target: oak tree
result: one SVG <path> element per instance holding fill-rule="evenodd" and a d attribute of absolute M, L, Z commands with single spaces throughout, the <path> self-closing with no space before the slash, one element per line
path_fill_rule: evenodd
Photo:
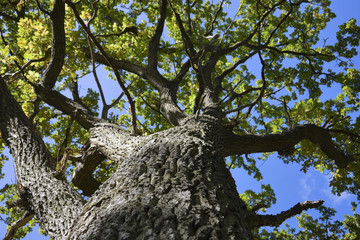
<path fill-rule="evenodd" d="M 34 217 L 52 239 L 232 239 L 277 238 L 304 234 L 292 229 L 285 233 L 260 231 L 261 226 L 278 226 L 287 219 L 311 208 L 318 208 L 323 214 L 323 222 L 331 218 L 332 210 L 321 206 L 323 201 L 306 201 L 275 215 L 258 213 L 258 209 L 270 207 L 274 197 L 270 186 L 264 185 L 264 194 L 246 193 L 240 197 L 228 168 L 243 167 L 257 179 L 263 178 L 255 162 L 263 161 L 276 151 L 285 163 L 293 162 L 301 165 L 303 170 L 314 168 L 332 173 L 331 186 L 334 193 L 350 192 L 360 197 L 359 133 L 360 121 L 359 114 L 360 72 L 351 61 L 357 54 L 360 36 L 360 29 L 354 18 L 342 24 L 331 43 L 318 36 L 334 16 L 328 0 L 242 0 L 238 3 L 227 0 L 216 1 L 190 0 L 131 1 L 123 0 L 52 0 L 19 1 L 1 0 L 0 21 L 1 38 L 0 91 L 0 112 L 1 148 L 8 147 L 15 162 L 17 182 L 1 189 L 1 200 L 6 199 L 6 212 L 9 216 L 9 230 L 5 239 L 23 236 L 28 230 L 17 231 Z M 109 77 L 119 85 L 117 97 L 109 101 L 105 85 L 107 80 L 98 75 L 99 71 L 109 71 Z M 327 87 L 336 87 L 339 92 L 335 99 L 325 99 L 323 90 Z M 91 74 L 98 87 L 82 89 L 88 84 L 82 80 Z M 313 218 L 301 214 L 300 220 L 309 230 Z M 343 234 L 352 234 L 357 215 L 348 221 L 350 230 Z M 257 69 L 250 69 L 249 64 L 257 61 Z M 256 161 L 248 156 L 258 152 Z M 316 226 L 321 235 L 324 224 Z"/>

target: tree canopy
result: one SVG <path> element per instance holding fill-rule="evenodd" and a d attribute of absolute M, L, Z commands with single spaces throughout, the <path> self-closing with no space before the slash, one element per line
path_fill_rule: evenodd
<path fill-rule="evenodd" d="M 320 37 L 328 22 L 336 17 L 331 9 L 329 0 L 250 0 L 232 1 L 174 0 L 148 1 L 108 0 L 84 1 L 58 0 L 14 1 L 0 0 L 0 77 L 44 140 L 53 158 L 60 162 L 66 154 L 70 160 L 63 169 L 71 185 L 87 196 L 91 195 L 92 189 L 83 190 L 76 182 L 71 182 L 77 153 L 87 144 L 90 129 L 100 122 L 116 123 L 136 135 L 147 136 L 179 125 L 189 117 L 207 115 L 220 119 L 222 124 L 234 133 L 243 136 L 249 135 L 249 144 L 240 153 L 235 146 L 226 149 L 224 154 L 229 168 L 243 168 L 257 180 L 263 179 L 256 163 L 265 160 L 275 151 L 285 163 L 298 163 L 304 172 L 311 168 L 332 174 L 330 184 L 334 195 L 349 192 L 360 200 L 359 113 L 360 72 L 353 62 L 358 53 L 360 29 L 355 19 L 351 19 L 339 26 L 335 40 Z M 255 231 L 258 239 L 290 239 L 294 237 L 301 239 L 357 239 L 360 226 L 360 215 L 348 216 L 344 222 L 330 221 L 335 210 L 321 206 L 319 220 L 303 213 L 298 219 L 303 230 L 293 229 L 268 231 L 260 229 Z M 0 213 L 6 214 L 6 223 L 10 225 L 23 217 L 23 211 L 12 207 L 19 196 L 19 184 L 5 186 L 0 192 Z M 264 184 L 262 193 L 246 192 L 241 195 L 254 210 L 269 208 L 276 198 L 270 186 Z M 102 183 L 115 171 L 117 164 L 108 159 L 98 165 L 93 175 L 97 182 Z M 119 86 L 117 96 L 110 100 L 106 93 L 114 90 L 106 88 L 106 81 L 115 81 Z M 34 219 L 15 236 L 22 237 L 35 225 Z M 88 88 L 84 76 L 91 76 L 98 88 Z M 329 98 L 325 93 L 330 87 L 338 92 L 335 98 Z M 0 160 L 0 168 L 9 157 L 2 153 Z M 103 79 L 98 72 L 108 71 L 108 79 Z M 0 139 L 0 151 L 5 149 L 5 140 Z M 250 153 L 261 153 L 251 159 Z M 274 146 L 268 143 L 274 138 Z"/>

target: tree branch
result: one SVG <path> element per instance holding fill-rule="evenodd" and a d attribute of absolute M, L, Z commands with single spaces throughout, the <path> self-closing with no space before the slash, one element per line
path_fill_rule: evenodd
<path fill-rule="evenodd" d="M 247 135 L 237 135 L 229 132 L 223 136 L 223 146 L 224 148 L 223 155 L 228 156 L 238 154 L 246 154 L 277 151 L 281 154 L 292 154 L 295 145 L 301 141 L 306 139 L 315 144 L 318 144 L 320 148 L 330 159 L 334 160 L 338 168 L 345 168 L 350 163 L 354 161 L 354 157 L 338 149 L 332 140 L 332 138 L 327 129 L 322 128 L 311 124 L 307 124 L 294 127 L 294 129 L 278 134 L 256 135 L 251 134 Z"/>
<path fill-rule="evenodd" d="M 81 158 L 76 160 L 78 161 L 73 161 L 76 167 L 73 172 L 71 180 L 73 184 L 77 187 L 82 190 L 84 196 L 91 196 L 99 187 L 102 184 L 96 180 L 92 175 L 98 165 L 104 160 L 105 160 L 105 156 L 100 153 L 95 146 L 86 145 L 82 150 Z"/>
<path fill-rule="evenodd" d="M 222 72 L 219 76 L 215 77 L 215 91 L 217 95 L 218 96 L 220 92 L 221 88 L 221 84 L 223 79 L 229 74 L 235 70 L 239 65 L 244 63 L 250 58 L 259 52 L 260 51 L 254 51 L 250 53 L 250 54 L 243 58 L 239 59 L 231 66 Z"/>
<path fill-rule="evenodd" d="M 321 206 L 324 202 L 323 200 L 319 200 L 317 201 L 306 201 L 302 203 L 298 203 L 291 208 L 278 214 L 274 215 L 262 215 L 254 213 L 247 216 L 247 221 L 250 226 L 250 228 L 258 228 L 264 226 L 268 226 L 277 227 L 283 223 L 286 220 L 296 215 L 301 213 L 303 211 Z"/>
<path fill-rule="evenodd" d="M 17 22 L 19 21 L 19 18 L 17 17 L 12 16 L 2 12 L 0 12 L 0 16 L 8 20 L 9 20 Z"/>
<path fill-rule="evenodd" d="M 55 174 L 55 168 L 56 162 L 47 148 L 41 137 L 39 132 L 30 122 L 10 92 L 2 78 L 0 76 L 0 128 L 2 137 L 5 139 L 7 144 L 14 159 L 17 176 L 17 180 L 24 190 L 24 195 L 29 204 L 39 220 L 49 232 L 51 238 L 56 239 L 61 236 L 66 236 L 67 232 L 80 212 L 83 205 L 83 200 L 79 194 L 65 181 L 56 179 Z M 54 205 L 55 200 L 58 204 Z"/>
<path fill-rule="evenodd" d="M 147 79 L 147 72 L 146 68 L 127 61 L 114 59 L 108 56 L 115 67 L 119 70 L 124 70 L 135 74 L 145 79 Z M 97 53 L 94 52 L 94 57 L 95 61 L 101 64 L 103 64 L 110 67 L 109 63 L 106 60 L 101 54 Z M 82 52 L 84 53 L 87 58 L 91 59 L 91 54 L 89 49 L 87 48 L 81 48 Z"/>
<path fill-rule="evenodd" d="M 160 92 L 160 98 L 161 110 L 163 114 L 169 122 L 173 125 L 179 125 L 180 120 L 188 116 L 180 110 L 176 103 L 176 93 L 179 85 L 182 79 L 185 75 L 190 67 L 190 63 L 186 62 L 179 73 L 172 82 L 169 81 L 165 78 L 157 71 L 152 71 L 143 67 L 126 61 L 110 58 L 114 66 L 118 69 L 122 69 L 136 74 L 140 77 L 146 80 L 156 89 Z M 104 57 L 99 54 L 95 53 L 94 57 L 96 61 L 107 66 L 110 66 Z M 87 57 L 91 58 L 89 49 L 83 49 Z"/>
<path fill-rule="evenodd" d="M 137 132 L 136 114 L 135 103 L 132 98 L 123 81 L 122 80 L 120 75 L 113 63 L 111 57 L 110 59 L 108 55 L 104 49 L 91 32 L 90 29 L 84 22 L 79 15 L 79 14 L 76 8 L 75 4 L 68 0 L 66 0 L 67 5 L 72 9 L 75 16 L 77 20 L 94 44 L 97 47 L 101 54 L 112 69 L 115 76 L 121 88 L 125 94 L 127 98 L 130 108 L 130 114 L 132 126 L 132 130 L 135 135 Z M 95 11 L 93 16 L 96 16 L 97 10 L 97 9 L 94 4 L 94 11 Z"/>
<path fill-rule="evenodd" d="M 114 36 L 122 36 L 123 34 L 130 33 L 130 32 L 136 35 L 138 34 L 138 28 L 135 26 L 131 26 L 129 27 L 125 27 L 121 32 L 117 33 L 108 34 L 104 34 L 94 35 L 97 37 L 105 37 L 103 38 Z"/>
<path fill-rule="evenodd" d="M 148 67 L 152 69 L 157 69 L 158 61 L 158 57 L 160 42 L 161 36 L 163 32 L 165 22 L 166 18 L 167 8 L 167 0 L 162 0 L 160 4 L 160 16 L 156 27 L 155 32 L 151 39 L 150 38 L 148 49 Z"/>
<path fill-rule="evenodd" d="M 175 16 L 177 24 L 179 28 L 180 32 L 185 44 L 185 49 L 188 53 L 188 57 L 189 55 L 190 59 L 195 55 L 196 55 L 196 52 L 192 42 L 188 34 L 187 34 L 180 16 L 176 11 L 173 6 L 170 0 L 168 0 L 168 2 Z"/>
<path fill-rule="evenodd" d="M 242 46 L 245 46 L 249 40 L 251 40 L 254 35 L 258 32 L 259 28 L 263 23 L 267 17 L 268 16 L 279 6 L 285 2 L 287 1 L 285 0 L 283 0 L 278 3 L 273 5 L 270 9 L 268 9 L 266 13 L 264 13 L 258 22 L 257 22 L 252 31 L 248 36 L 247 38 L 241 41 L 235 43 L 231 46 L 228 48 L 223 49 L 219 52 L 221 55 L 225 55 L 230 53 Z"/>
<path fill-rule="evenodd" d="M 18 77 L 18 75 L 22 74 L 26 68 L 30 66 L 31 64 L 35 62 L 39 62 L 44 61 L 50 57 L 51 49 L 49 48 L 45 53 L 44 57 L 43 57 L 36 59 L 31 59 L 26 63 L 22 66 L 21 66 L 19 71 L 16 72 L 11 74 L 9 73 L 6 74 L 2 77 L 6 80 L 7 78 L 11 78 L 10 79 Z"/>
<path fill-rule="evenodd" d="M 34 217 L 34 213 L 32 212 L 26 211 L 20 219 L 12 223 L 9 230 L 7 232 L 3 240 L 9 240 L 13 239 L 13 238 L 16 233 L 18 229 L 24 226 Z"/>
<path fill-rule="evenodd" d="M 70 116 L 86 129 L 90 129 L 90 128 L 95 126 L 96 123 L 105 122 L 105 121 L 95 116 L 90 112 L 88 108 L 86 108 L 82 105 L 66 97 L 60 93 L 54 90 L 48 89 L 37 84 L 34 88 L 35 92 L 47 103 L 52 106 L 66 114 Z"/>
<path fill-rule="evenodd" d="M 214 29 L 214 24 L 217 19 L 217 18 L 219 14 L 222 9 L 222 8 L 224 1 L 225 0 L 222 0 L 219 6 L 219 7 L 216 12 L 211 22 L 210 27 L 209 27 L 204 35 L 204 36 L 208 36 L 211 35 Z"/>
<path fill-rule="evenodd" d="M 52 23 L 52 33 L 51 54 L 51 58 L 46 70 L 40 82 L 44 86 L 51 89 L 53 88 L 60 73 L 63 66 L 65 55 L 65 45 L 66 45 L 64 25 L 65 13 L 65 3 L 61 0 L 55 0 L 53 10 L 50 14 L 49 12 Z"/>

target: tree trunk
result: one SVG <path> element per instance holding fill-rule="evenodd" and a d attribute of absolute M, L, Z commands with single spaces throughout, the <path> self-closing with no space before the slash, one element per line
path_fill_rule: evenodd
<path fill-rule="evenodd" d="M 247 212 L 244 202 L 239 198 L 234 181 L 225 165 L 221 152 L 219 139 L 221 128 L 211 119 L 199 121 L 191 120 L 181 126 L 143 138 L 139 137 L 132 140 L 133 149 L 128 155 L 124 154 L 123 133 L 105 125 L 93 129 L 90 141 L 100 147 L 100 151 L 110 159 L 119 161 L 117 171 L 97 190 L 84 207 L 81 215 L 72 228 L 69 239 L 207 239 L 252 239 L 251 232 L 246 220 Z"/>

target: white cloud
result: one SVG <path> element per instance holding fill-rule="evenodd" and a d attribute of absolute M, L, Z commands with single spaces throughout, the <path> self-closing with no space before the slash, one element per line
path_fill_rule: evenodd
<path fill-rule="evenodd" d="M 299 181 L 300 187 L 299 194 L 304 201 L 309 200 L 310 200 L 311 196 L 312 195 L 314 190 L 316 190 L 315 181 L 312 177 L 312 175 L 309 171 L 306 175 L 305 173 L 304 175 Z"/>
<path fill-rule="evenodd" d="M 325 179 L 327 184 L 325 185 L 324 183 L 324 186 L 321 192 L 326 196 L 323 197 L 325 197 L 334 205 L 341 205 L 345 203 L 345 202 L 349 202 L 353 200 L 354 200 L 354 195 L 351 194 L 346 192 L 343 193 L 339 196 L 335 195 L 331 193 L 331 189 L 329 186 L 329 184 L 330 180 L 328 176 L 324 176 Z"/>

